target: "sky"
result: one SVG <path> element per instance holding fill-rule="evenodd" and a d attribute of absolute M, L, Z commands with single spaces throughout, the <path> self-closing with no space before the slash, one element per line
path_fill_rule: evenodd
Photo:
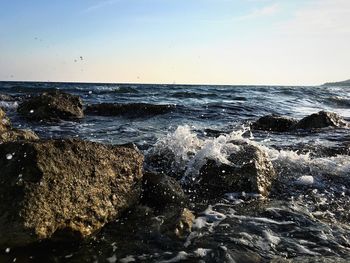
<path fill-rule="evenodd" d="M 350 0 L 344 0 L 87 0 L 10 0 L 0 0 L 0 80 L 138 83 L 212 84 L 261 85 L 318 85 L 326 82 L 350 79 Z"/>

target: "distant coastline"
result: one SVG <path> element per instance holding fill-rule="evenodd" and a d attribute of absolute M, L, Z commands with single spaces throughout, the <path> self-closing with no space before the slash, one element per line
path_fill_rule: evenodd
<path fill-rule="evenodd" d="M 328 82 L 323 84 L 322 86 L 350 86 L 350 79 L 348 79 L 348 80 L 336 82 Z"/>

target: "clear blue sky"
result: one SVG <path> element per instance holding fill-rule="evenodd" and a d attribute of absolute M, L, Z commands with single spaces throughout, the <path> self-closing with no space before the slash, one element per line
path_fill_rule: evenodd
<path fill-rule="evenodd" d="M 350 1 L 346 0 L 151 0 L 83 0 L 38 1 L 0 0 L 0 80 L 22 80 L 108 82 L 180 83 L 253 84 L 318 84 L 323 82 L 350 78 L 349 66 L 350 56 Z"/>

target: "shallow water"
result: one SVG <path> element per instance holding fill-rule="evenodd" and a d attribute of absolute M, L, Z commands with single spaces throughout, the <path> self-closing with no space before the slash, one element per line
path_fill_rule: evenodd
<path fill-rule="evenodd" d="M 40 247 L 20 251 L 13 249 L 1 254 L 9 259 L 17 258 L 18 262 L 31 262 L 39 258 L 48 262 L 66 261 L 71 262 L 176 262 L 268 262 L 282 262 L 286 258 L 296 262 L 348 262 L 350 258 L 350 160 L 349 151 L 350 139 L 349 130 L 329 128 L 313 131 L 281 133 L 250 131 L 249 123 L 264 115 L 274 113 L 299 118 L 321 110 L 334 111 L 350 121 L 350 87 L 210 86 L 111 84 L 18 83 L 0 82 L 0 92 L 18 96 L 18 101 L 6 102 L 0 100 L 0 106 L 5 107 L 15 127 L 31 128 L 44 138 L 71 136 L 111 144 L 136 143 L 146 156 L 155 152 L 175 154 L 175 158 L 164 173 L 169 174 L 173 173 L 182 174 L 182 182 L 188 184 L 197 180 L 198 172 L 206 156 L 225 163 L 229 154 L 236 150 L 231 141 L 236 138 L 256 145 L 268 153 L 279 176 L 278 183 L 268 200 L 248 193 L 229 193 L 208 201 L 192 199 L 191 209 L 197 214 L 194 229 L 186 240 L 168 240 L 158 236 L 141 241 L 137 236 L 120 237 L 121 221 L 108 227 L 94 240 L 75 246 L 44 250 Z M 49 125 L 24 121 L 15 112 L 21 97 L 54 88 L 80 95 L 86 104 L 105 102 L 125 103 L 140 102 L 159 104 L 174 104 L 178 106 L 172 113 L 144 118 L 88 116 L 79 122 L 65 122 Z"/>

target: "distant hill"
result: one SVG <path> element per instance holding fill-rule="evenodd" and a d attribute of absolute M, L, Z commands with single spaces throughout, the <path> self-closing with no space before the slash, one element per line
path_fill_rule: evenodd
<path fill-rule="evenodd" d="M 337 82 L 329 82 L 322 85 L 323 86 L 350 86 L 350 79 L 348 80 Z"/>

